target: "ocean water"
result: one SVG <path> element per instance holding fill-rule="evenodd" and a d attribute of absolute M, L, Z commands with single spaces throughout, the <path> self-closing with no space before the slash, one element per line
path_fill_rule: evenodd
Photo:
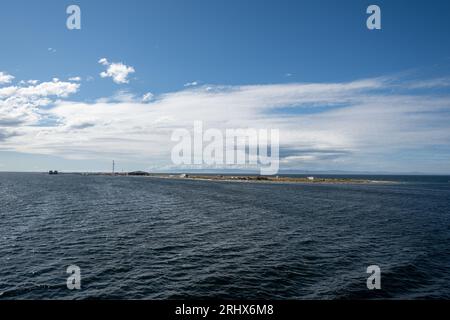
<path fill-rule="evenodd" d="M 0 299 L 176 299 L 181 298 L 294 299 L 377 299 L 450 298 L 450 177 L 395 177 L 396 184 L 347 185 L 280 184 L 176 180 L 142 177 L 125 177 L 0 173 Z M 371 291 L 366 288 L 366 267 L 375 264 L 381 267 L 381 290 Z M 70 264 L 81 267 L 81 290 L 68 290 L 66 286 L 66 269 Z"/>

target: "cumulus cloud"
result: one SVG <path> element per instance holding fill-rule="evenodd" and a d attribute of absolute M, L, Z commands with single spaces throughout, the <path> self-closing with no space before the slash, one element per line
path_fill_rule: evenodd
<path fill-rule="evenodd" d="M 34 81 L 24 83 L 20 86 L 12 86 L 0 88 L 0 127 L 11 127 L 20 125 L 20 129 L 27 126 L 37 125 L 43 117 L 41 108 L 49 105 L 55 102 L 59 98 L 65 98 L 72 94 L 77 92 L 79 88 L 79 84 L 67 82 L 62 82 L 54 78 L 51 82 L 45 82 L 38 84 Z M 30 83 L 30 85 L 22 86 L 26 83 Z"/>
<path fill-rule="evenodd" d="M 71 81 L 78 82 L 82 81 L 82 78 L 78 76 L 74 77 L 71 77 L 67 80 Z"/>
<path fill-rule="evenodd" d="M 107 67 L 107 70 L 100 73 L 101 78 L 105 78 L 109 77 L 112 78 L 114 82 L 118 84 L 122 84 L 129 83 L 128 77 L 129 75 L 130 74 L 135 72 L 135 70 L 132 66 L 128 66 L 120 62 L 118 63 L 111 63 L 105 58 L 103 58 L 98 61 L 99 65 L 100 64 Z"/>
<path fill-rule="evenodd" d="M 4 72 L 0 72 L 0 85 L 5 84 L 11 83 L 11 82 L 14 78 L 15 77 Z"/>

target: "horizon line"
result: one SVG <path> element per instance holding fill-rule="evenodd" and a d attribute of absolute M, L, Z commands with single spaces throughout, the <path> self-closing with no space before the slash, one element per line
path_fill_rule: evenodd
<path fill-rule="evenodd" d="M 271 176 L 295 174 L 302 175 L 314 174 L 321 175 L 369 175 L 392 176 L 450 176 L 450 173 L 440 173 L 408 172 L 387 172 L 353 171 L 341 171 L 337 170 L 325 171 L 299 171 L 295 172 L 295 170 L 291 171 L 287 170 L 288 171 L 281 171 Z M 139 172 L 139 171 L 151 174 L 183 174 L 181 173 L 190 174 L 224 174 L 247 175 L 260 175 L 257 170 L 253 171 L 204 171 L 200 170 L 194 171 L 184 170 L 172 171 L 157 171 L 135 170 L 129 170 L 131 171 L 116 172 L 113 174 L 118 175 L 125 173 Z M 85 173 L 90 174 L 112 174 L 112 171 L 100 171 L 78 170 L 64 171 L 56 170 L 60 174 L 81 174 Z M 56 171 L 54 170 L 30 171 L 20 171 L 0 170 L 0 173 L 19 173 L 42 174 L 47 174 L 51 171 Z"/>

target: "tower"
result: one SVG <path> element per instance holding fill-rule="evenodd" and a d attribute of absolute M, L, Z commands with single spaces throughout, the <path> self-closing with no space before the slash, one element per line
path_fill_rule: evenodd
<path fill-rule="evenodd" d="M 115 162 L 113 159 L 112 166 L 112 175 L 115 175 Z"/>

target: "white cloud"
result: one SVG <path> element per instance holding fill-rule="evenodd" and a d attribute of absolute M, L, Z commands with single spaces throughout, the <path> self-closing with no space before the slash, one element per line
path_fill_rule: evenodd
<path fill-rule="evenodd" d="M 82 81 L 82 78 L 78 76 L 74 77 L 71 77 L 68 79 L 69 81 L 80 82 Z"/>
<path fill-rule="evenodd" d="M 28 98 L 43 97 L 53 96 L 60 97 L 65 97 L 78 91 L 79 84 L 67 82 L 55 81 L 54 80 L 51 82 L 44 82 L 34 86 L 22 87 L 13 86 L 0 88 L 0 99 L 10 98 L 17 97 L 24 97 Z"/>
<path fill-rule="evenodd" d="M 8 74 L 3 72 L 0 72 L 0 85 L 5 84 L 11 83 L 11 82 L 14 78 L 14 76 Z"/>
<path fill-rule="evenodd" d="M 147 102 L 151 101 L 154 97 L 153 93 L 149 92 L 145 94 L 144 94 L 142 98 L 142 102 Z"/>
<path fill-rule="evenodd" d="M 128 76 L 130 74 L 135 72 L 135 70 L 132 66 L 128 66 L 120 62 L 118 63 L 109 63 L 107 59 L 106 58 L 102 58 L 97 62 L 105 66 L 107 66 L 107 70 L 103 72 L 99 73 L 102 78 L 111 77 L 115 83 L 120 84 L 129 83 Z"/>
<path fill-rule="evenodd" d="M 184 88 L 185 87 L 197 86 L 198 85 L 198 81 L 192 81 L 194 82 L 189 82 L 184 84 Z"/>
<path fill-rule="evenodd" d="M 21 80 L 19 83 L 19 85 L 23 86 L 26 85 L 35 85 L 39 83 L 39 81 L 37 80 L 30 80 L 24 81 L 26 80 Z"/>
<path fill-rule="evenodd" d="M 450 87 L 450 78 L 437 78 L 437 79 L 413 81 L 414 82 L 406 83 L 404 86 L 408 87 L 410 89 L 422 89 L 439 88 L 443 88 Z"/>
<path fill-rule="evenodd" d="M 36 125 L 43 117 L 41 107 L 47 106 L 57 101 L 58 98 L 65 98 L 79 90 L 79 84 L 67 82 L 62 82 L 54 78 L 51 82 L 45 82 L 38 84 L 34 80 L 35 85 L 22 86 L 12 86 L 0 88 L 0 127 L 5 126 L 11 127 L 15 125 L 28 126 Z M 22 81 L 22 85 L 26 83 Z"/>
<path fill-rule="evenodd" d="M 126 90 L 118 90 L 109 100 L 109 101 L 114 102 L 127 102 L 131 103 L 139 101 L 139 100 L 136 96 L 136 95 Z"/>
<path fill-rule="evenodd" d="M 109 65 L 109 63 L 107 59 L 105 58 L 101 58 L 98 62 L 98 63 L 106 66 L 107 65 Z"/>

